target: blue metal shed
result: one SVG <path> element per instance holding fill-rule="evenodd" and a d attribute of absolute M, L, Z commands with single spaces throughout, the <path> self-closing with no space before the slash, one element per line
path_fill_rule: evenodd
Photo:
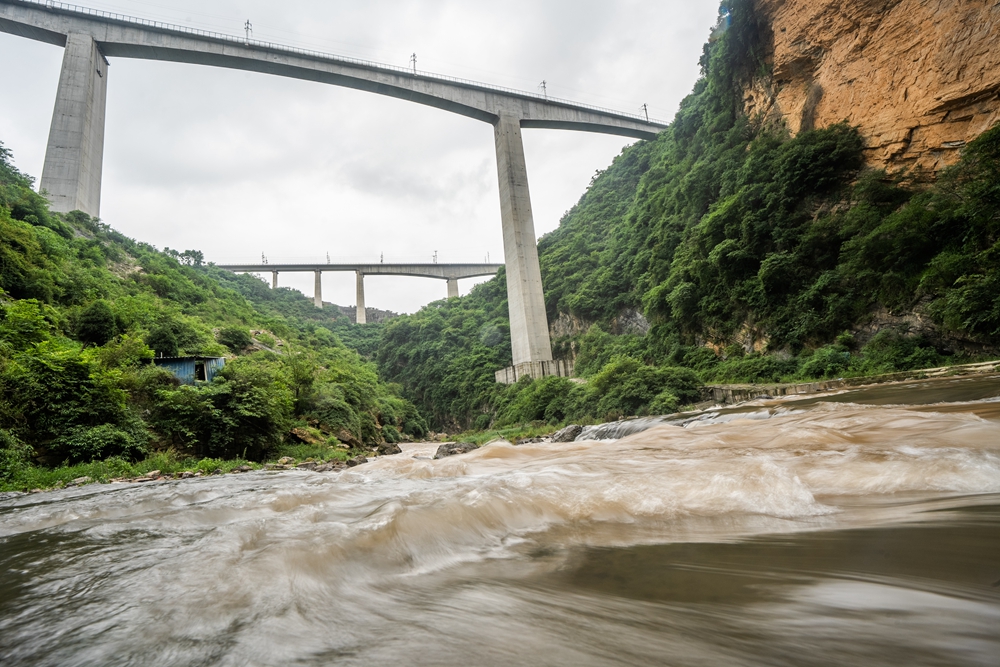
<path fill-rule="evenodd" d="M 198 382 L 210 382 L 214 377 L 225 365 L 225 359 L 221 357 L 189 356 L 191 357 L 158 357 L 153 360 L 155 364 L 168 370 L 178 378 L 182 384 L 194 384 Z"/>

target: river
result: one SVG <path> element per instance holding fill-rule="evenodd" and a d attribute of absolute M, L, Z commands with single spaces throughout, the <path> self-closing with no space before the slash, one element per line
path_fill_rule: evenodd
<path fill-rule="evenodd" d="M 151 484 L 94 485 L 0 500 L 0 665 L 19 665 L 691 665 L 1000 665 L 1000 376 L 922 381 L 850 390 L 827 396 L 758 402 L 679 423 L 649 423 L 647 429 L 619 439 L 515 446 L 492 445 L 462 456 L 432 461 L 425 445 L 340 473 L 262 472 Z"/>

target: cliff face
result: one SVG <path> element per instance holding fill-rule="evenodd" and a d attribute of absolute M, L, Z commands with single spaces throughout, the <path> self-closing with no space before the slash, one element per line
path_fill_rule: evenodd
<path fill-rule="evenodd" d="M 745 96 L 746 111 L 753 117 L 784 123 L 793 134 L 814 127 L 822 127 L 844 120 L 859 127 L 866 141 L 868 163 L 893 171 L 907 167 L 932 173 L 957 160 L 960 147 L 1000 120 L 1000 0 L 757 0 L 758 9 L 773 28 L 773 69 L 770 78 L 758 80 Z"/>

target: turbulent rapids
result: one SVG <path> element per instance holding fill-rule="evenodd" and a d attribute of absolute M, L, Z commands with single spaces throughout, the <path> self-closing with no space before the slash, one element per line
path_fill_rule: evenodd
<path fill-rule="evenodd" d="M 631 435 L 561 444 L 491 445 L 465 455 L 434 461 L 422 445 L 333 476 L 306 472 L 262 473 L 145 485 L 91 486 L 0 501 L 0 659 L 4 665 L 433 665 L 816 664 L 996 665 L 1000 641 L 1000 377 L 927 381 L 855 390 L 807 400 L 768 401 L 682 420 L 652 420 L 630 425 Z"/>

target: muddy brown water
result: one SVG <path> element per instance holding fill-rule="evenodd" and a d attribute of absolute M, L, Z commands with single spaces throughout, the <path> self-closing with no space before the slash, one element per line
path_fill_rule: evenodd
<path fill-rule="evenodd" d="M 622 438 L 523 446 L 491 445 L 470 454 L 434 461 L 419 446 L 342 473 L 265 472 L 143 485 L 94 485 L 0 501 L 0 665 L 1000 665 L 1000 377 L 917 381 L 707 412 L 699 421 L 649 423 L 646 430 Z"/>

